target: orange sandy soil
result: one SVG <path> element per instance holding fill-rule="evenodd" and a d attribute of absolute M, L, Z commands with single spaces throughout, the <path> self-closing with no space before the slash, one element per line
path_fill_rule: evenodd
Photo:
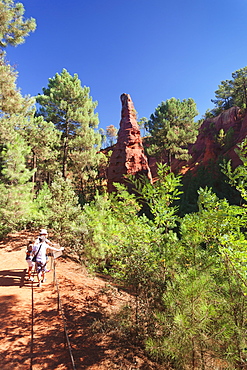
<path fill-rule="evenodd" d="M 62 310 L 58 311 L 58 296 L 53 271 L 46 274 L 47 282 L 41 287 L 37 287 L 37 276 L 34 283 L 27 281 L 27 265 L 25 259 L 26 241 L 30 239 L 34 240 L 37 234 L 25 231 L 17 233 L 9 234 L 0 244 L 0 370 L 39 370 L 43 369 L 56 370 L 73 369 L 68 347 L 65 343 L 64 322 L 66 326 L 71 345 L 71 350 L 74 361 L 74 369 L 103 370 L 111 370 L 115 369 L 124 370 L 165 370 L 165 367 L 152 362 L 146 357 L 143 350 L 120 338 L 116 330 L 103 330 L 109 321 L 109 316 L 119 311 L 119 309 L 131 299 L 128 294 L 113 287 L 107 279 L 89 275 L 81 266 L 70 260 L 60 257 L 56 261 L 56 273 L 62 305 Z M 102 330 L 92 330 L 96 326 Z"/>

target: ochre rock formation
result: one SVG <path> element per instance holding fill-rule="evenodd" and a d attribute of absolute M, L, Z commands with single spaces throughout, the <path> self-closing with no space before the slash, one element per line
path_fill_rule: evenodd
<path fill-rule="evenodd" d="M 111 192 L 115 190 L 113 183 L 115 182 L 120 183 L 125 183 L 130 188 L 128 184 L 125 180 L 125 175 L 135 175 L 137 176 L 145 174 L 152 183 L 152 178 L 147 158 L 144 153 L 142 141 L 139 128 L 136 117 L 136 112 L 133 103 L 129 94 L 122 94 L 120 98 L 122 105 L 120 127 L 117 142 L 113 149 L 107 173 L 108 185 L 108 191 Z"/>
<path fill-rule="evenodd" d="M 217 161 L 220 157 L 228 160 L 231 159 L 233 167 L 235 167 L 242 163 L 235 150 L 237 146 L 247 135 L 247 114 L 242 114 L 241 109 L 237 107 L 233 107 L 223 112 L 219 116 L 205 119 L 199 129 L 199 132 L 195 143 L 189 146 L 189 152 L 191 159 L 187 162 L 173 159 L 171 167 L 173 172 L 179 172 L 183 173 L 196 170 L 201 165 L 206 166 L 211 163 Z M 149 159 L 152 175 L 155 176 L 155 167 L 152 159 Z"/>
<path fill-rule="evenodd" d="M 233 107 L 223 112 L 219 116 L 205 119 L 200 127 L 198 136 L 194 144 L 190 145 L 189 150 L 191 158 L 188 162 L 172 159 L 171 171 L 185 174 L 188 170 L 195 174 L 200 166 L 206 167 L 212 163 L 216 163 L 219 158 L 231 159 L 233 168 L 243 163 L 235 151 L 238 144 L 242 142 L 247 136 L 247 113 L 242 111 L 237 107 Z M 117 144 L 112 147 L 113 152 L 110 161 L 106 176 L 108 180 L 108 191 L 114 191 L 113 182 L 125 183 L 125 175 L 131 174 L 136 175 L 141 174 L 145 174 L 152 183 L 157 177 L 157 162 L 156 158 L 152 157 L 147 158 L 144 154 L 143 143 L 140 134 L 139 127 L 137 123 L 135 109 L 132 100 L 128 94 L 121 94 L 122 109 L 121 118 Z"/>
<path fill-rule="evenodd" d="M 236 107 L 233 107 L 223 112 L 219 116 L 205 119 L 199 130 L 199 134 L 195 143 L 190 147 L 189 151 L 192 157 L 188 164 L 190 168 L 194 164 L 202 164 L 206 165 L 210 160 L 215 161 L 221 156 L 232 160 L 234 166 L 240 164 L 240 160 L 235 152 L 236 145 L 242 141 L 247 136 L 247 117 L 242 116 L 240 108 Z"/>
<path fill-rule="evenodd" d="M 174 159 L 173 158 L 171 168 L 173 172 L 185 174 L 188 171 L 196 171 L 201 165 L 207 167 L 210 163 L 215 162 L 220 158 L 231 159 L 234 168 L 242 163 L 235 150 L 237 146 L 247 135 L 247 113 L 242 113 L 239 107 L 233 107 L 223 112 L 219 116 L 205 119 L 199 129 L 199 133 L 195 142 L 195 143 L 189 146 L 189 154 L 191 155 L 191 159 L 187 162 Z M 157 177 L 157 165 L 155 157 L 151 157 L 149 160 L 149 164 L 153 179 Z"/>

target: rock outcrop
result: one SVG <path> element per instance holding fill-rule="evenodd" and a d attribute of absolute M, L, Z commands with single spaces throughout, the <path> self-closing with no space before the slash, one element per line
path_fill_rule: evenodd
<path fill-rule="evenodd" d="M 242 111 L 237 107 L 233 107 L 228 110 L 221 113 L 219 116 L 205 119 L 200 127 L 198 136 L 195 143 L 189 146 L 189 152 L 191 159 L 187 162 L 173 159 L 171 167 L 172 172 L 185 174 L 187 172 L 196 175 L 198 168 L 211 168 L 213 163 L 215 163 L 223 158 L 227 160 L 231 159 L 233 168 L 243 163 L 235 151 L 238 144 L 242 142 L 247 136 L 247 113 Z M 126 181 L 126 175 L 130 174 L 135 175 L 145 174 L 151 182 L 155 182 L 157 177 L 157 159 L 153 157 L 147 158 L 144 153 L 144 148 L 140 133 L 139 127 L 137 123 L 135 109 L 132 100 L 128 94 L 121 94 L 122 108 L 120 126 L 117 143 L 106 151 L 113 150 L 106 176 L 108 185 L 108 191 L 111 192 L 115 190 L 113 183 L 115 182 L 127 184 L 131 188 Z"/>
<path fill-rule="evenodd" d="M 202 164 L 206 165 L 210 161 L 215 161 L 221 156 L 232 160 L 234 166 L 240 164 L 241 162 L 235 151 L 236 145 L 242 141 L 247 136 L 247 116 L 242 116 L 240 108 L 236 107 L 232 107 L 226 111 L 222 112 L 218 117 L 208 118 L 204 121 L 199 130 L 199 134 L 195 143 L 191 146 L 189 151 L 192 157 L 188 164 L 190 168 L 195 164 Z"/>
<path fill-rule="evenodd" d="M 108 185 L 108 191 L 111 192 L 115 190 L 113 183 L 115 182 L 119 183 L 123 183 L 130 187 L 126 181 L 126 175 L 135 175 L 137 176 L 145 174 L 152 183 L 152 178 L 147 158 L 145 155 L 139 128 L 136 117 L 136 112 L 133 103 L 129 94 L 122 94 L 121 97 L 122 107 L 121 114 L 120 129 L 119 129 L 117 142 L 113 149 L 107 173 Z"/>
<path fill-rule="evenodd" d="M 206 167 L 211 163 L 216 162 L 221 158 L 230 159 L 234 168 L 242 163 L 235 150 L 238 144 L 242 142 L 247 136 L 247 113 L 243 113 L 239 107 L 233 107 L 223 112 L 219 116 L 205 119 L 199 129 L 199 132 L 195 143 L 189 146 L 189 153 L 192 157 L 188 162 L 174 159 L 173 158 L 171 168 L 173 172 L 185 174 L 188 170 L 195 174 L 200 165 Z M 148 160 L 153 179 L 155 179 L 157 175 L 157 167 L 156 158 L 150 157 Z"/>

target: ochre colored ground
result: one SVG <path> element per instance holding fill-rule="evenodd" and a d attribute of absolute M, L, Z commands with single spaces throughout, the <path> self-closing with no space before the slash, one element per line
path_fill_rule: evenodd
<path fill-rule="evenodd" d="M 26 240 L 35 238 L 37 234 L 24 231 L 15 234 L 11 234 L 0 243 L 0 362 L 1 370 L 68 370 L 73 369 L 104 370 L 120 369 L 125 370 L 153 370 L 166 368 L 149 361 L 142 350 L 133 346 L 128 342 L 120 339 L 113 325 L 109 327 L 109 316 L 116 312 L 132 298 L 127 294 L 115 288 L 105 279 L 89 275 L 81 266 L 70 260 L 60 257 L 56 260 L 56 275 L 63 309 L 59 311 L 57 286 L 54 282 L 54 269 L 47 274 L 47 281 L 41 288 L 37 286 L 37 276 L 34 283 L 27 281 L 27 265 L 25 259 Z M 71 346 L 72 360 L 69 354 L 68 347 L 65 343 L 64 326 L 66 326 Z M 97 331 L 92 329 L 97 327 Z"/>

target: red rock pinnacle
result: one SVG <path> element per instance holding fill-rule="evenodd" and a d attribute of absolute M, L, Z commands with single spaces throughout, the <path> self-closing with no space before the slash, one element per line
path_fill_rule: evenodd
<path fill-rule="evenodd" d="M 108 191 L 111 192 L 115 190 L 112 182 L 125 183 L 124 176 L 130 174 L 139 176 L 137 175 L 145 174 L 152 183 L 152 178 L 147 158 L 144 153 L 144 151 L 139 126 L 136 119 L 136 112 L 133 103 L 129 94 L 122 94 L 121 97 L 122 106 L 120 126 L 117 143 L 114 147 L 110 161 L 107 178 L 108 178 Z"/>

